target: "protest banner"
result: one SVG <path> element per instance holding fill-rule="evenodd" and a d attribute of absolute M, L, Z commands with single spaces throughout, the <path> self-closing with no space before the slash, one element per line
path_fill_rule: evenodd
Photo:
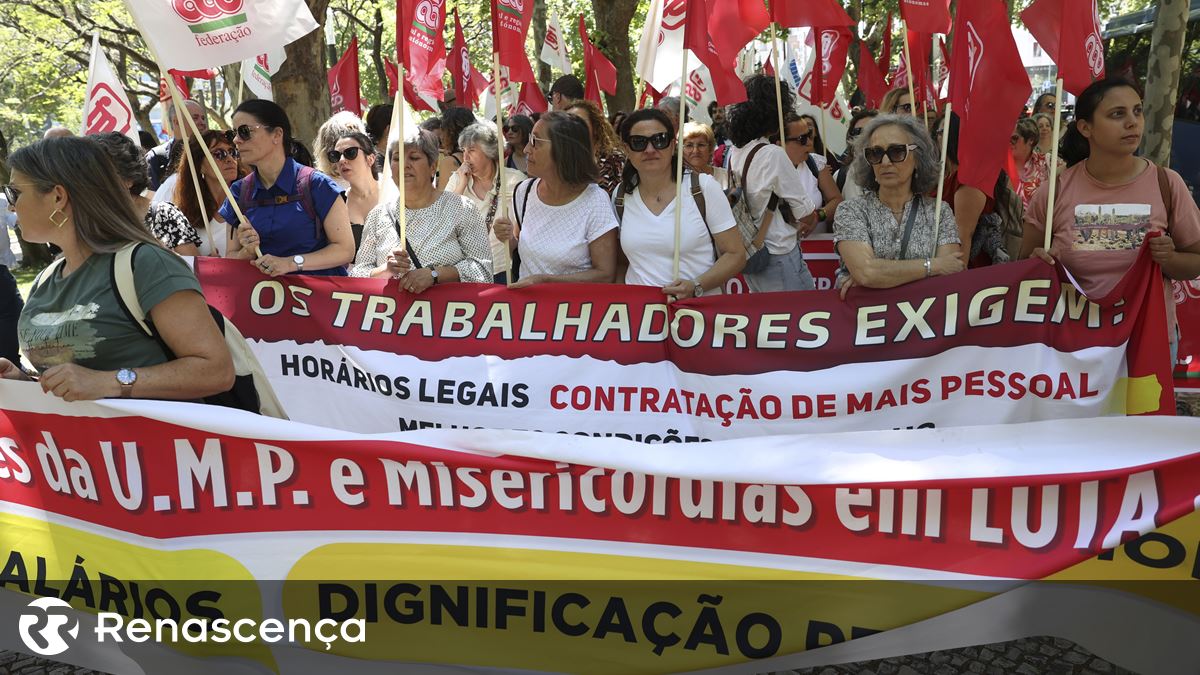
<path fill-rule="evenodd" d="M 882 291 L 852 290 L 845 302 L 833 291 L 719 296 L 666 304 L 659 288 L 597 285 L 547 285 L 512 291 L 489 285 L 452 284 L 416 296 L 398 291 L 395 280 L 296 278 L 265 279 L 245 263 L 199 258 L 195 267 L 210 303 L 222 310 L 246 334 L 292 419 L 337 428 L 376 432 L 464 425 L 627 437 L 656 443 L 668 437 L 699 440 L 820 431 L 955 426 L 1134 413 L 1173 412 L 1163 295 L 1158 273 L 1145 254 L 1110 297 L 1086 300 L 1039 260 L 996 266 Z"/>
<path fill-rule="evenodd" d="M 29 595 L 69 602 L 63 622 L 82 629 L 56 659 L 113 672 L 364 672 L 364 668 L 427 664 L 564 672 L 673 672 L 725 667 L 731 672 L 759 672 L 1045 634 L 1067 636 L 1098 656 L 1139 672 L 1181 673 L 1197 659 L 1200 516 L 1195 512 L 1200 460 L 1194 444 L 1200 421 L 1183 418 L 1113 418 L 906 432 L 889 431 L 789 436 L 654 448 L 625 441 L 505 431 L 434 431 L 368 436 L 185 403 L 144 401 L 62 402 L 29 383 L 0 381 L 1 613 L 27 615 Z M 0 636 L 0 647 L 20 646 L 14 631 Z M 309 636 L 293 631 L 297 621 L 317 625 Z M 172 639 L 169 625 L 193 621 Z"/>

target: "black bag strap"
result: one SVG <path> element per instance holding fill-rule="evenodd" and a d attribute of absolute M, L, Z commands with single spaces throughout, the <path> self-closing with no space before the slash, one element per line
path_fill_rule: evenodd
<path fill-rule="evenodd" d="M 528 178 L 517 186 L 513 193 L 513 213 L 516 217 L 516 225 L 521 228 L 524 215 L 526 211 L 530 194 L 537 179 L 535 178 Z M 525 189 L 523 199 L 522 197 L 520 208 L 517 208 L 517 194 L 523 186 Z"/>
<path fill-rule="evenodd" d="M 899 256 L 899 260 L 906 260 L 908 247 L 918 208 L 920 207 L 920 196 L 914 196 L 913 200 L 906 223 L 902 239 L 901 248 Z M 936 241 L 934 244 L 936 252 Z"/>

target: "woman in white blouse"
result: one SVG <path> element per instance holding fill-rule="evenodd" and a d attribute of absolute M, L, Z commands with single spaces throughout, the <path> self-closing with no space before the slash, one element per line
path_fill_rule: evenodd
<path fill-rule="evenodd" d="M 614 199 L 621 222 L 620 233 L 621 250 L 628 264 L 624 277 L 624 283 L 659 286 L 667 296 L 685 298 L 718 293 L 727 280 L 742 270 L 746 256 L 729 203 L 716 180 L 707 174 L 687 173 L 681 194 L 682 202 L 678 275 L 673 274 L 675 200 L 676 192 L 676 144 L 671 119 L 658 109 L 641 109 L 628 116 L 619 130 L 627 161 Z M 693 184 L 700 188 L 700 194 L 691 194 Z"/>
<path fill-rule="evenodd" d="M 364 227 L 362 243 L 350 272 L 351 276 L 399 279 L 400 288 L 413 293 L 421 293 L 434 285 L 455 282 L 492 282 L 491 257 L 482 216 L 464 196 L 437 189 L 432 182 L 438 156 L 438 141 L 431 132 L 419 130 L 416 137 L 404 143 L 402 167 L 399 141 L 389 147 L 388 157 L 394 179 L 398 183 L 401 176 L 405 182 L 405 210 L 407 242 L 401 243 L 399 236 L 397 197 L 372 209 Z"/>
<path fill-rule="evenodd" d="M 459 136 L 458 143 L 463 151 L 463 163 L 447 183 L 446 191 L 466 197 L 483 216 L 485 225 L 488 230 L 493 266 L 497 274 L 497 283 L 503 282 L 503 271 L 508 268 L 509 256 L 506 244 L 498 240 L 492 230 L 492 223 L 495 218 L 499 201 L 498 180 L 499 150 L 499 138 L 495 131 L 486 124 L 476 123 L 466 128 Z M 520 170 L 508 168 L 505 173 L 505 196 L 511 196 L 516 185 L 527 178 Z"/>
<path fill-rule="evenodd" d="M 607 194 L 595 184 L 598 174 L 587 127 L 581 119 L 568 113 L 554 111 L 542 115 L 535 125 L 526 149 L 528 173 L 535 178 L 519 184 L 514 192 L 512 213 L 506 218 L 495 218 L 493 228 L 497 237 L 517 250 L 520 260 L 520 276 L 513 288 L 548 282 L 613 283 L 616 272 L 617 244 L 616 220 Z"/>

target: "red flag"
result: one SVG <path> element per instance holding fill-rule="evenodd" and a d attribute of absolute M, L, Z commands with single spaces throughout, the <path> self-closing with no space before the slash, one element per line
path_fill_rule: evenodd
<path fill-rule="evenodd" d="M 949 8 L 949 0 L 900 0 L 900 8 L 901 16 L 910 31 L 931 34 L 937 33 L 948 34 L 951 23 L 951 18 Z"/>
<path fill-rule="evenodd" d="M 190 92 L 186 82 L 186 78 L 182 74 L 177 71 L 171 70 L 170 72 L 178 90 L 182 98 L 186 100 L 190 97 Z M 165 78 L 160 77 L 159 96 L 160 102 L 171 100 L 172 97 Z"/>
<path fill-rule="evenodd" d="M 412 83 L 412 89 L 419 93 L 441 100 L 443 96 L 442 76 L 446 67 L 446 51 L 443 36 L 446 0 L 397 0 L 397 40 L 400 57 L 405 68 L 405 79 Z"/>
<path fill-rule="evenodd" d="M 478 103 L 481 93 L 485 90 L 487 83 L 483 75 L 471 64 L 467 47 L 456 7 L 454 11 L 454 36 L 447 64 L 452 74 L 456 102 L 460 107 L 471 108 L 475 107 Z"/>
<path fill-rule="evenodd" d="M 509 68 L 510 79 L 519 82 L 531 82 L 536 80 L 527 58 L 525 46 L 527 32 L 532 18 L 534 0 L 491 0 L 491 12 L 494 50 L 499 54 L 500 66 Z"/>
<path fill-rule="evenodd" d="M 548 103 L 544 95 L 539 86 L 536 82 L 525 82 L 521 84 L 521 89 L 517 104 L 514 113 L 528 116 L 536 112 L 547 112 L 549 108 Z"/>
<path fill-rule="evenodd" d="M 892 35 L 893 29 L 893 15 L 889 12 L 887 18 L 886 27 L 883 35 L 882 42 L 881 52 L 877 63 L 879 72 L 883 74 L 886 82 L 887 76 L 891 70 Z"/>
<path fill-rule="evenodd" d="M 726 2 L 730 0 L 687 0 L 685 26 L 684 47 L 691 50 L 702 64 L 708 68 L 713 83 L 714 93 L 719 105 L 726 106 L 746 100 L 745 87 L 736 72 L 737 51 L 723 56 L 718 53 L 711 38 L 712 28 L 712 8 L 719 2 Z"/>
<path fill-rule="evenodd" d="M 859 75 L 859 88 L 862 92 L 866 100 L 867 108 L 877 109 L 887 91 L 887 87 L 884 74 L 880 72 L 878 64 L 871 58 L 872 56 L 865 42 L 859 42 L 860 54 L 858 71 Z"/>
<path fill-rule="evenodd" d="M 853 35 L 847 27 L 830 27 L 815 29 L 809 34 L 816 50 L 812 75 L 812 100 L 820 106 L 827 105 L 833 101 L 836 88 L 844 73 L 849 46 Z"/>
<path fill-rule="evenodd" d="M 644 83 L 644 89 L 638 103 L 637 108 L 642 108 L 646 107 L 646 102 L 649 100 L 653 106 L 657 106 L 659 102 L 664 96 L 664 94 L 655 89 L 647 83 Z"/>
<path fill-rule="evenodd" d="M 393 99 L 398 89 L 398 66 L 385 56 L 383 59 L 386 77 L 388 82 L 388 97 Z"/>
<path fill-rule="evenodd" d="M 958 141 L 958 177 L 961 184 L 972 185 L 992 197 L 998 175 L 1006 166 L 1012 131 L 1031 93 L 1031 85 L 1013 37 L 1004 0 L 959 0 L 954 30 L 950 88 L 951 101 L 960 118 Z"/>
<path fill-rule="evenodd" d="M 578 28 L 584 51 L 584 71 L 586 78 L 585 99 L 593 101 L 602 106 L 600 94 L 601 90 L 611 95 L 616 94 L 616 68 L 599 49 L 594 46 L 587 35 L 585 17 L 581 12 L 578 21 Z M 532 76 L 523 81 L 534 81 Z"/>
<path fill-rule="evenodd" d="M 210 68 L 201 70 L 184 70 L 170 69 L 169 72 L 177 77 L 181 77 L 210 80 L 214 79 L 218 73 L 217 69 Z"/>
<path fill-rule="evenodd" d="M 328 83 L 330 92 L 332 112 L 335 113 L 346 110 L 361 116 L 362 110 L 360 103 L 360 86 L 357 39 L 355 35 L 344 54 L 327 74 Z"/>
<path fill-rule="evenodd" d="M 938 79 L 936 85 L 936 89 L 939 99 L 939 103 L 947 100 L 941 97 L 941 92 L 943 86 L 949 78 L 949 70 L 951 61 L 949 52 L 947 50 L 946 43 L 944 40 L 938 43 L 942 57 L 938 71 Z"/>
<path fill-rule="evenodd" d="M 1021 13 L 1022 20 L 1044 51 L 1058 66 L 1059 77 L 1063 78 L 1065 90 L 1078 96 L 1093 80 L 1105 77 L 1103 44 L 1095 0 L 1038 0 Z"/>
<path fill-rule="evenodd" d="M 855 23 L 836 0 L 769 0 L 770 18 L 784 27 L 817 26 L 851 26 Z M 724 2 L 729 0 L 718 0 Z"/>
<path fill-rule="evenodd" d="M 722 0 L 708 3 L 708 12 L 707 23 L 715 51 L 723 62 L 736 62 L 738 53 L 770 24 L 770 17 L 761 0 Z"/>
<path fill-rule="evenodd" d="M 913 103 L 914 113 L 922 102 L 933 103 L 935 97 L 931 96 L 932 88 L 930 84 L 931 75 L 930 50 L 933 35 L 908 31 L 909 55 L 910 61 L 906 64 L 901 55 L 901 66 L 898 70 L 894 83 L 895 87 L 908 87 L 908 72 L 911 68 L 914 93 L 917 99 Z"/>

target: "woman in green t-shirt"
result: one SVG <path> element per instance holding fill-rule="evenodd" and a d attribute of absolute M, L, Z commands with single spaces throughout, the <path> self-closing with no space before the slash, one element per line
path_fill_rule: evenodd
<path fill-rule="evenodd" d="M 229 390 L 234 381 L 233 361 L 191 270 L 179 257 L 163 248 L 137 216 L 105 150 L 91 139 L 70 137 L 42 141 L 18 150 L 10 156 L 11 180 L 3 189 L 28 241 L 55 244 L 64 252 L 35 285 L 17 323 L 22 350 L 37 372 L 43 390 L 69 401 L 119 397 L 194 400 Z M 138 300 L 166 347 L 145 334 L 122 309 L 112 282 L 114 254 L 131 245 L 138 245 L 133 256 L 134 284 Z M 0 377 L 21 380 L 33 379 L 16 364 L 0 358 Z"/>

